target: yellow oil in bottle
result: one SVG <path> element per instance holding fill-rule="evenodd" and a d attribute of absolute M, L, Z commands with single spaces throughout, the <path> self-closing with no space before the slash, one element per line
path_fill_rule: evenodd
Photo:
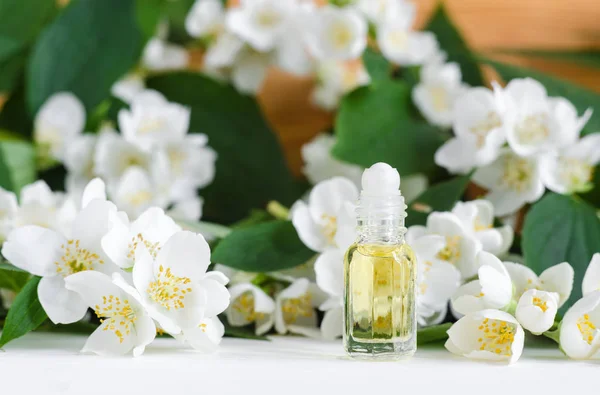
<path fill-rule="evenodd" d="M 416 276 L 416 258 L 411 248 L 405 243 L 392 245 L 378 244 L 356 244 L 350 247 L 345 258 L 345 334 L 344 338 L 346 350 L 352 356 L 395 358 L 412 355 L 416 349 L 416 294 L 415 290 Z"/>

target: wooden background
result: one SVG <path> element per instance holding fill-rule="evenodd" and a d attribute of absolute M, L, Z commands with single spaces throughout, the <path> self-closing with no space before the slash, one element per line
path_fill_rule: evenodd
<path fill-rule="evenodd" d="M 536 49 L 600 49 L 600 0 L 444 0 L 446 8 L 474 50 L 488 54 L 494 50 L 503 48 Z M 331 126 L 333 115 L 312 108 L 308 101 L 311 83 L 305 80 L 292 79 L 272 70 L 263 91 L 259 96 L 260 103 L 269 121 L 277 132 L 285 149 L 289 164 L 297 175 L 301 167 L 300 147 L 317 133 Z M 501 60 L 538 69 L 573 81 L 600 92 L 600 71 L 572 65 L 568 63 L 509 56 L 496 56 Z M 417 27 L 423 26 L 433 11 L 437 0 L 415 0 L 418 10 Z"/>

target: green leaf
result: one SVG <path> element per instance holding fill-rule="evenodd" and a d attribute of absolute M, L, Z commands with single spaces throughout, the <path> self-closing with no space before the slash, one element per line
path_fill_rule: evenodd
<path fill-rule="evenodd" d="M 595 49 L 583 50 L 546 50 L 524 49 L 504 49 L 495 52 L 501 53 L 534 57 L 550 60 L 563 61 L 570 62 L 590 67 L 600 68 L 600 50 Z"/>
<path fill-rule="evenodd" d="M 425 29 L 434 33 L 441 47 L 448 54 L 448 60 L 456 62 L 460 65 L 462 74 L 463 80 L 473 86 L 480 86 L 485 84 L 481 70 L 475 56 L 465 41 L 460 32 L 451 20 L 447 13 L 444 5 L 440 3 L 432 18 L 429 22 Z"/>
<path fill-rule="evenodd" d="M 83 102 L 87 112 L 91 112 L 101 101 L 109 97 L 110 88 L 115 81 L 123 75 L 136 63 L 143 44 L 140 31 L 136 23 L 135 0 L 85 0 L 72 1 L 53 23 L 45 29 L 35 46 L 27 69 L 27 102 L 31 114 L 35 114 L 48 97 L 59 91 L 71 91 Z"/>
<path fill-rule="evenodd" d="M 452 325 L 452 323 L 443 323 L 445 324 L 436 325 L 419 329 L 417 333 L 417 344 L 422 345 L 430 343 L 437 342 L 448 339 L 447 331 L 448 331 Z"/>
<path fill-rule="evenodd" d="M 578 111 L 579 115 L 583 114 L 585 110 L 591 107 L 595 110 L 586 127 L 586 133 L 595 132 L 600 131 L 600 111 L 596 111 L 600 108 L 600 94 L 593 91 L 548 75 L 544 73 L 530 69 L 506 64 L 500 62 L 489 60 L 485 61 L 492 65 L 504 80 L 508 82 L 512 79 L 530 77 L 536 79 L 545 86 L 549 96 L 561 96 L 571 101 Z"/>
<path fill-rule="evenodd" d="M 198 74 L 181 72 L 166 74 L 149 79 L 148 86 L 165 94 L 168 99 L 191 107 L 190 133 L 205 133 L 208 137 L 208 144 L 217 152 L 216 173 L 213 183 L 201 192 L 205 202 L 203 210 L 205 218 L 215 222 L 230 223 L 245 217 L 252 208 L 263 207 L 271 200 L 276 200 L 288 206 L 301 196 L 303 190 L 294 179 L 286 163 L 280 146 L 276 137 L 265 121 L 254 98 L 242 95 L 229 85 L 225 85 Z"/>
<path fill-rule="evenodd" d="M 47 316 L 40 303 L 37 294 L 37 288 L 41 278 L 36 276 L 30 280 L 16 297 L 7 315 L 0 340 L 0 347 L 2 347 L 11 341 L 24 335 L 40 326 L 47 318 Z"/>
<path fill-rule="evenodd" d="M 12 264 L 6 262 L 2 262 L 2 258 L 0 258 L 0 270 L 6 271 L 10 271 L 26 273 L 25 271 L 12 265 Z"/>
<path fill-rule="evenodd" d="M 392 68 L 391 64 L 387 61 L 383 55 L 377 52 L 370 48 L 367 48 L 364 52 L 362 56 L 363 61 L 368 72 L 372 80 L 381 79 L 386 79 L 390 78 L 391 74 Z"/>
<path fill-rule="evenodd" d="M 56 4 L 56 0 L 0 0 L 0 59 L 4 59 L 6 55 L 10 55 L 19 49 L 23 48 L 32 42 L 45 24 L 56 15 L 57 9 Z"/>
<path fill-rule="evenodd" d="M 402 176 L 413 174 L 419 172 L 429 172 L 435 168 L 433 157 L 436 150 L 443 142 L 442 136 L 436 128 L 425 123 L 413 121 L 409 112 L 411 107 L 410 90 L 406 84 L 400 81 L 382 81 L 374 81 L 371 86 L 358 89 L 343 99 L 336 120 L 335 130 L 338 139 L 332 153 L 343 161 L 368 167 L 377 162 L 385 162 L 397 168 Z"/>
<path fill-rule="evenodd" d="M 201 221 L 197 222 L 178 220 L 177 223 L 179 225 L 185 230 L 193 231 L 193 232 L 212 235 L 217 238 L 224 238 L 231 232 L 231 228 L 218 224 Z"/>
<path fill-rule="evenodd" d="M 3 265 L 0 265 L 0 288 L 7 289 L 15 292 L 19 292 L 28 281 L 30 277 L 29 273 L 22 271 L 8 269 L 4 270 Z"/>
<path fill-rule="evenodd" d="M 565 306 L 569 306 L 581 297 L 581 285 L 584 274 L 593 254 L 600 250 L 600 220 L 596 214 L 595 209 L 583 201 L 574 197 L 549 193 L 542 199 L 534 204 L 526 216 L 522 236 L 522 245 L 526 263 L 538 274 L 549 267 L 565 261 L 570 263 L 575 271 L 575 277 L 572 296 Z"/>
<path fill-rule="evenodd" d="M 0 141 L 0 187 L 19 194 L 22 187 L 35 181 L 36 179 L 36 171 L 35 152 L 34 148 L 29 142 L 9 140 L 10 141 Z"/>
<path fill-rule="evenodd" d="M 161 16 L 161 13 L 165 6 L 165 0 L 136 0 L 136 19 L 144 38 L 144 42 L 153 37 L 157 32 L 157 26 Z"/>
<path fill-rule="evenodd" d="M 28 139 L 32 138 L 33 121 L 26 106 L 25 99 L 25 91 L 22 77 L 21 82 L 16 89 L 13 90 L 0 112 L 0 128 L 14 132 Z"/>
<path fill-rule="evenodd" d="M 429 213 L 436 211 L 448 211 L 452 209 L 457 201 L 461 199 L 469 183 L 471 174 L 463 176 L 457 177 L 450 180 L 439 183 L 431 187 L 411 202 L 410 206 L 407 210 L 407 219 L 406 217 L 407 226 L 418 225 L 425 225 Z"/>
<path fill-rule="evenodd" d="M 195 0 L 180 0 L 176 1 L 167 1 L 162 16 L 168 20 L 169 30 L 169 34 L 168 41 L 179 44 L 184 44 L 192 40 L 193 40 L 186 31 L 185 25 L 185 21 L 191 7 L 194 4 Z"/>
<path fill-rule="evenodd" d="M 304 263 L 316 253 L 306 247 L 299 238 L 294 227 L 290 221 L 284 220 L 276 220 L 234 230 L 218 244 L 212 255 L 212 260 L 236 269 L 251 272 L 271 272 L 291 268 Z"/>
<path fill-rule="evenodd" d="M 230 337 L 257 340 L 269 341 L 269 339 L 265 336 L 256 335 L 255 332 L 254 325 L 250 325 L 242 327 L 234 327 L 230 325 L 225 317 L 221 315 L 221 320 L 225 328 L 225 336 Z"/>

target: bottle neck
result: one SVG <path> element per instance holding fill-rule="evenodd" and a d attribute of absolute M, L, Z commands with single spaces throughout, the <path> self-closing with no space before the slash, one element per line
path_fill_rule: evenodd
<path fill-rule="evenodd" d="M 406 231 L 404 224 L 404 218 L 394 217 L 389 218 L 380 219 L 368 218 L 358 218 L 357 223 L 358 236 L 357 243 L 360 244 L 381 244 L 390 245 L 403 244 Z"/>

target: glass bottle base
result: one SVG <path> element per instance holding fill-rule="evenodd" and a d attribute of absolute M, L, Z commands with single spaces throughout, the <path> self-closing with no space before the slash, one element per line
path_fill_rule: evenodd
<path fill-rule="evenodd" d="M 412 339 L 408 341 L 371 342 L 358 342 L 350 338 L 345 344 L 345 350 L 348 355 L 354 359 L 367 360 L 392 361 L 407 359 L 413 356 L 416 351 L 416 342 Z"/>

